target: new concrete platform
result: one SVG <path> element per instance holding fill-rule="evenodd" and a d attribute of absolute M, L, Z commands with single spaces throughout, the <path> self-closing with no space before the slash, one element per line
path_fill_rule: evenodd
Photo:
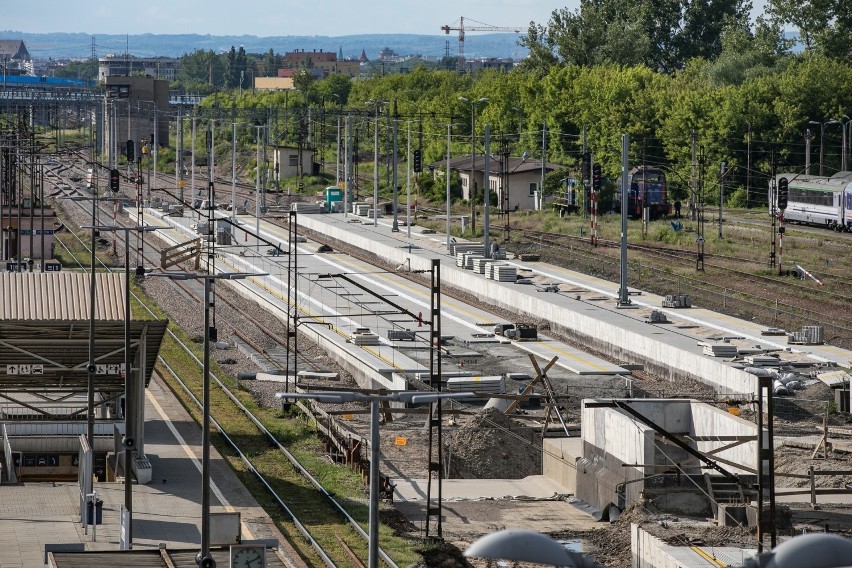
<path fill-rule="evenodd" d="M 428 290 L 394 274 L 376 271 L 374 267 L 346 255 L 317 253 L 317 243 L 298 243 L 298 269 L 305 277 L 298 286 L 302 323 L 300 329 L 320 344 L 345 352 L 348 360 L 358 362 L 358 368 L 371 370 L 372 380 L 387 386 L 392 375 L 428 372 L 428 365 L 407 353 L 414 343 L 386 340 L 389 330 L 404 328 L 419 332 L 421 341 L 427 339 L 428 326 L 420 327 L 416 319 L 398 314 L 383 318 L 380 312 L 372 319 L 371 310 L 380 308 L 382 298 L 386 298 L 416 314 L 429 314 L 430 300 Z M 286 256 L 271 257 L 267 254 L 268 244 L 258 245 L 254 235 L 258 226 L 243 216 L 234 232 L 233 245 L 216 245 L 217 265 L 230 271 L 264 271 L 268 276 L 240 281 L 237 285 L 247 287 L 282 314 L 285 310 L 287 297 Z M 545 362 L 557 355 L 557 366 L 577 375 L 615 375 L 629 372 L 624 368 L 540 333 L 536 342 L 510 342 L 504 338 L 499 338 L 526 359 L 525 353 L 532 353 Z M 442 335 L 473 343 L 483 334 L 492 332 L 497 319 L 495 315 L 444 295 L 442 302 Z M 197 216 L 169 217 L 155 210 L 146 210 L 145 219 L 158 226 L 166 225 L 171 228 L 154 234 L 175 244 L 198 236 L 191 227 L 198 221 Z M 356 346 L 345 340 L 355 329 L 366 325 L 379 336 L 380 345 Z M 274 243 L 287 242 L 287 230 L 262 220 L 259 233 L 263 239 Z M 381 297 L 376 299 L 359 288 L 343 289 L 340 283 L 319 275 L 346 274 Z M 369 230 L 366 226 L 352 225 L 353 230 Z M 219 218 L 228 217 L 227 212 L 215 212 Z"/>
<path fill-rule="evenodd" d="M 162 542 L 169 549 L 189 549 L 200 547 L 201 481 L 201 432 L 198 426 L 156 378 L 148 387 L 146 405 L 146 452 L 153 465 L 154 479 L 149 485 L 133 484 L 133 549 L 158 549 Z M 95 489 L 103 501 L 102 524 L 84 530 L 79 514 L 79 488 L 77 483 L 33 483 L 0 486 L 0 567 L 5 568 L 30 568 L 43 565 L 45 545 L 82 543 L 86 550 L 119 550 L 119 512 L 125 498 L 123 482 L 95 483 Z M 237 478 L 215 449 L 211 447 L 211 513 L 240 511 L 242 539 L 275 539 L 289 566 L 304 566 L 270 519 Z"/>
<path fill-rule="evenodd" d="M 566 269 L 539 262 L 501 261 L 521 269 L 538 283 L 560 284 L 560 292 L 537 292 L 538 287 L 486 280 L 482 275 L 455 266 L 455 259 L 447 253 L 444 235 L 422 234 L 415 226 L 409 238 L 405 230 L 392 232 L 388 221 L 380 218 L 378 226 L 363 222 L 352 222 L 353 214 L 299 215 L 300 227 L 372 253 L 392 264 L 405 264 L 413 270 L 424 269 L 434 257 L 442 260 L 442 282 L 477 294 L 485 302 L 549 321 L 558 330 L 575 335 L 617 361 L 640 362 L 653 371 L 665 376 L 685 375 L 706 383 L 723 392 L 751 393 L 756 391 L 756 378 L 742 370 L 743 365 L 703 355 L 701 343 L 728 339 L 749 346 L 777 352 L 789 360 L 815 364 L 833 364 L 848 368 L 852 363 L 852 352 L 829 345 L 788 345 L 786 339 L 761 335 L 762 326 L 697 307 L 686 309 L 662 308 L 663 297 L 631 289 L 630 299 L 634 310 L 617 307 L 618 285 Z M 661 324 L 648 323 L 652 309 L 666 314 L 671 323 Z"/>
<path fill-rule="evenodd" d="M 432 259 L 441 259 L 441 283 L 476 294 L 482 302 L 538 320 L 548 321 L 553 329 L 570 336 L 616 362 L 644 365 L 646 369 L 664 377 L 689 377 L 709 385 L 723 393 L 755 393 L 758 379 L 743 370 L 746 364 L 703 354 L 703 344 L 727 341 L 745 349 L 778 353 L 788 364 L 835 365 L 845 368 L 852 366 L 852 352 L 829 345 L 788 345 L 785 338 L 760 335 L 765 327 L 697 307 L 685 309 L 662 308 L 662 297 L 632 289 L 630 294 L 631 310 L 617 306 L 619 285 L 541 262 L 501 261 L 522 271 L 535 286 L 488 280 L 482 275 L 456 266 L 455 259 L 447 253 L 445 235 L 422 233 L 420 227 L 413 227 L 409 238 L 407 228 L 393 233 L 389 220 L 381 219 L 375 227 L 369 219 L 339 214 L 299 214 L 299 230 L 364 250 L 403 270 L 429 270 Z M 535 347 L 517 346 L 534 350 L 544 359 L 560 354 L 558 366 L 577 374 L 599 375 L 625 373 L 625 368 L 581 351 L 551 350 L 545 335 Z M 493 317 L 466 306 L 453 306 L 453 300 L 446 300 L 442 333 L 460 336 L 485 331 Z M 306 270 L 359 272 L 365 265 L 342 255 L 317 254 L 317 244 L 299 243 L 299 262 Z M 217 247 L 219 258 L 232 257 L 233 268 L 263 267 L 282 257 L 250 258 L 245 244 L 252 245 L 255 222 L 247 222 L 234 230 L 234 240 L 241 246 Z M 169 224 L 181 241 L 194 234 L 190 228 L 196 217 L 164 217 L 151 209 L 152 222 Z M 271 242 L 287 242 L 287 230 L 261 221 L 260 236 Z M 409 306 L 424 312 L 429 301 L 424 292 L 408 294 L 397 284 L 393 295 L 408 296 Z M 383 280 L 393 275 L 371 275 L 369 285 L 380 291 Z M 651 311 L 663 312 L 670 323 L 650 323 Z M 545 284 L 558 284 L 559 292 L 544 292 Z M 269 245 L 255 246 L 260 257 Z M 165 236 L 172 231 L 158 231 L 156 236 Z M 399 370 L 414 368 L 399 364 Z"/>

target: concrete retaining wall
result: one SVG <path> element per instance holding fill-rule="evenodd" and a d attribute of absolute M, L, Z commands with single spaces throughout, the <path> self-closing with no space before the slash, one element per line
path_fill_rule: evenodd
<path fill-rule="evenodd" d="M 572 437 L 570 438 L 546 438 L 542 440 L 542 472 L 544 476 L 557 482 L 570 492 L 576 494 L 577 476 L 577 463 L 582 454 L 582 441 L 580 437 Z"/>
<path fill-rule="evenodd" d="M 682 564 L 672 556 L 673 547 L 665 543 L 660 539 L 643 530 L 639 525 L 631 523 L 631 555 L 633 568 L 689 568 L 690 565 Z"/>
<path fill-rule="evenodd" d="M 697 403 L 691 405 L 693 432 L 696 436 L 749 436 L 756 439 L 720 452 L 715 456 L 755 470 L 757 466 L 757 425 L 753 423 L 710 405 Z M 699 451 L 705 452 L 733 443 L 729 441 L 715 441 L 697 441 L 697 447 Z M 740 474 L 754 474 L 744 469 L 726 464 L 719 464 L 730 472 Z"/>
<path fill-rule="evenodd" d="M 649 335 L 626 330 L 608 322 L 583 313 L 589 309 L 588 302 L 576 301 L 576 306 L 562 307 L 547 301 L 547 295 L 524 293 L 513 286 L 487 279 L 483 276 L 454 266 L 451 259 L 442 259 L 441 274 L 442 285 L 474 292 L 481 300 L 530 318 L 550 322 L 555 331 L 577 339 L 617 361 L 643 364 L 653 371 L 664 376 L 687 376 L 709 385 L 722 392 L 753 393 L 757 391 L 757 379 L 753 376 L 700 353 L 673 349 L 665 341 Z M 320 215 L 304 215 L 299 217 L 300 227 L 341 243 L 367 251 L 391 264 L 398 265 L 410 259 L 411 270 L 430 270 L 431 260 L 414 248 L 410 253 L 408 247 L 394 247 L 371 239 L 368 235 L 350 232 L 339 226 L 326 224 Z"/>
<path fill-rule="evenodd" d="M 618 484 L 625 483 L 624 490 L 628 503 L 638 500 L 644 484 L 638 481 L 644 476 L 644 468 L 624 466 L 630 464 L 643 464 L 654 463 L 654 430 L 613 409 L 601 408 L 586 408 L 584 401 L 581 417 L 581 430 L 583 458 L 578 463 L 576 496 L 600 510 L 610 503 L 619 503 Z"/>
<path fill-rule="evenodd" d="M 701 476 L 702 470 L 696 460 L 684 450 L 658 440 L 654 430 L 617 408 L 586 406 L 597 401 L 584 400 L 581 415 L 582 458 L 578 461 L 576 496 L 601 510 L 609 503 L 625 506 L 640 500 L 641 496 L 651 499 L 656 495 L 668 495 L 666 503 L 659 501 L 658 506 L 686 514 L 705 509 L 707 505 L 703 496 L 696 500 L 688 494 L 695 490 L 689 483 L 681 487 L 672 479 L 660 478 L 642 481 L 642 477 L 660 474 L 675 467 L 676 463 L 692 462 L 692 466 L 680 468 L 681 473 Z M 756 425 L 711 406 L 693 400 L 636 399 L 624 402 L 654 423 L 671 433 L 700 437 L 756 436 Z M 727 449 L 716 456 L 744 466 L 721 464 L 725 469 L 738 474 L 746 474 L 756 461 L 756 440 Z M 708 451 L 732 443 L 729 439 L 696 442 L 693 447 L 701 451 Z M 623 484 L 623 498 L 619 494 L 619 484 Z M 664 465 L 665 469 L 653 465 Z"/>

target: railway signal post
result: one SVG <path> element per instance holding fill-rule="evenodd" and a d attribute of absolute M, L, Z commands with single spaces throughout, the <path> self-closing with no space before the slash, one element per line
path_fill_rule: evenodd
<path fill-rule="evenodd" d="M 592 175 L 591 192 L 590 206 L 591 204 L 590 217 L 590 241 L 593 246 L 597 247 L 597 229 L 598 225 L 597 218 L 598 202 L 601 189 L 601 165 L 593 162 L 591 167 Z M 589 160 L 594 160 L 592 155 Z"/>
<path fill-rule="evenodd" d="M 778 230 L 778 274 L 782 276 L 783 237 L 785 232 L 784 221 L 784 212 L 788 205 L 789 185 L 789 180 L 785 177 L 777 179 L 777 206 L 779 211 L 778 218 L 779 225 Z"/>

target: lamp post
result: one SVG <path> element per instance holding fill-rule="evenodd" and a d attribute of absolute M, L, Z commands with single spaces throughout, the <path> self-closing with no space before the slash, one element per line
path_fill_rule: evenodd
<path fill-rule="evenodd" d="M 336 165 L 335 172 L 336 184 L 341 183 L 341 125 L 342 113 L 338 110 L 337 121 L 337 133 L 336 156 Z M 332 93 L 331 96 L 335 98 L 339 106 L 342 105 L 340 95 L 336 93 Z"/>
<path fill-rule="evenodd" d="M 125 484 L 125 509 L 128 516 L 127 530 L 125 540 L 128 548 L 132 548 L 132 454 L 135 449 L 139 433 L 132 430 L 130 416 L 132 387 L 131 378 L 132 363 L 130 355 L 130 321 L 131 317 L 130 302 L 130 262 L 129 235 L 131 231 L 149 232 L 156 231 L 160 227 L 148 226 L 134 226 L 130 227 L 116 226 L 90 226 L 85 228 L 97 231 L 112 232 L 124 231 L 125 247 L 125 283 L 124 318 L 125 390 L 125 407 L 124 411 L 125 427 L 125 436 L 123 443 L 125 454 L 124 466 Z M 137 275 L 142 275 L 146 271 L 140 265 L 136 270 Z M 136 420 L 135 414 L 132 420 Z"/>
<path fill-rule="evenodd" d="M 834 119 L 825 122 L 809 121 L 809 124 L 818 125 L 820 126 L 820 142 L 819 165 L 819 176 L 824 176 L 824 129 L 825 125 L 839 123 Z"/>
<path fill-rule="evenodd" d="M 146 157 L 147 167 L 147 180 L 146 178 L 147 186 L 146 194 L 147 198 L 146 201 L 150 206 L 151 200 L 151 163 L 149 154 L 150 150 L 148 146 L 148 142 L 145 138 L 141 142 L 142 145 L 141 150 L 142 154 Z"/>
<path fill-rule="evenodd" d="M 475 228 L 475 212 L 474 189 L 475 150 L 475 114 L 476 104 L 487 102 L 489 100 L 485 97 L 472 101 L 464 97 L 459 97 L 459 100 L 471 104 L 471 170 L 468 191 L 468 198 L 471 204 L 471 215 L 470 226 L 472 234 Z"/>
<path fill-rule="evenodd" d="M 96 281 L 96 240 L 100 233 L 97 227 L 97 203 L 99 199 L 97 192 L 97 174 L 93 166 L 92 179 L 92 197 L 74 196 L 64 198 L 73 201 L 92 201 L 92 214 L 91 267 L 89 317 L 88 357 L 87 372 L 87 441 L 91 448 L 94 448 L 94 429 L 95 421 L 94 398 L 94 386 L 96 369 L 95 356 L 95 331 L 97 286 Z M 91 482 L 87 480 L 87 492 L 91 487 Z M 88 467 L 91 471 L 91 462 Z"/>
<path fill-rule="evenodd" d="M 446 161 L 446 242 L 447 250 L 450 251 L 451 227 L 450 215 L 451 201 L 450 176 L 451 139 L 451 128 L 459 124 L 460 123 L 451 123 L 447 125 L 447 138 Z"/>
<path fill-rule="evenodd" d="M 161 272 L 149 274 L 151 276 L 159 276 L 177 280 L 204 280 L 204 333 L 203 356 L 203 410 L 202 433 L 202 500 L 201 523 L 201 549 L 196 559 L 201 568 L 215 568 L 215 562 L 210 553 L 210 342 L 211 336 L 215 341 L 216 335 L 216 329 L 210 327 L 210 294 L 212 281 L 219 279 L 232 280 L 243 279 L 254 276 L 264 276 L 268 273 L 227 273 L 209 274 L 178 272 Z"/>
<path fill-rule="evenodd" d="M 371 105 L 375 107 L 374 140 L 374 196 L 373 219 L 373 225 L 377 227 L 378 209 L 378 143 L 379 121 L 379 117 L 381 110 L 381 106 L 388 103 L 388 101 L 377 101 L 372 99 L 366 102 L 367 105 Z"/>
<path fill-rule="evenodd" d="M 307 399 L 325 403 L 341 403 L 357 401 L 369 402 L 371 407 L 370 466 L 368 563 L 368 568 L 377 568 L 378 564 L 379 517 L 378 513 L 379 489 L 379 447 L 380 443 L 379 426 L 380 403 L 390 401 L 405 402 L 415 404 L 432 404 L 444 399 L 465 399 L 477 396 L 472 392 L 462 392 L 446 393 L 415 391 L 393 391 L 383 394 L 369 394 L 347 391 L 324 391 L 319 392 L 289 393 L 291 392 L 276 393 L 277 398 L 286 400 L 295 399 Z"/>
<path fill-rule="evenodd" d="M 838 122 L 841 124 L 842 133 L 841 156 L 841 171 L 847 171 L 848 162 L 847 157 L 847 152 L 849 147 L 847 144 L 847 129 L 852 131 L 852 127 L 850 127 L 850 123 L 852 123 L 852 119 L 844 113 Z"/>
<path fill-rule="evenodd" d="M 398 119 L 394 118 L 393 125 L 393 197 L 392 201 L 393 217 L 391 232 L 399 232 L 398 217 L 398 134 Z"/>

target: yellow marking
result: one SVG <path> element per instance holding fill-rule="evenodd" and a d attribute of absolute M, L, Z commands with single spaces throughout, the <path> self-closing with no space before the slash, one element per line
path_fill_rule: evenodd
<path fill-rule="evenodd" d="M 725 568 L 729 565 L 715 558 L 700 548 L 696 546 L 689 547 L 700 556 L 706 560 L 720 567 Z"/>
<path fill-rule="evenodd" d="M 403 436 L 396 436 L 394 442 L 395 446 L 406 446 L 407 444 L 407 438 Z"/>
<path fill-rule="evenodd" d="M 390 274 L 375 274 L 371 276 L 385 280 L 395 287 L 406 290 L 423 300 L 428 299 L 428 292 L 421 287 L 417 287 L 404 279 L 394 280 Z M 489 323 L 492 317 L 485 319 L 481 316 L 457 304 L 451 300 L 447 300 L 442 296 L 442 307 L 446 312 L 448 307 L 466 315 L 473 320 L 483 323 Z M 353 268 L 359 268 L 349 258 L 335 259 L 342 264 L 347 264 Z M 352 258 L 363 266 L 365 263 Z"/>
<path fill-rule="evenodd" d="M 591 362 L 565 350 L 559 347 L 557 347 L 547 342 L 538 344 L 542 347 L 563 355 L 566 357 L 601 371 L 602 372 L 610 371 L 607 368 Z"/>
<path fill-rule="evenodd" d="M 286 304 L 290 306 L 294 306 L 294 304 L 273 289 L 260 282 L 257 278 L 249 277 L 248 279 L 257 286 Z M 368 352 L 375 357 L 383 361 L 394 368 L 399 371 L 403 371 L 404 369 L 377 351 L 369 347 L 362 346 L 362 349 Z M 319 323 L 327 324 L 322 316 L 312 313 L 301 307 L 296 302 L 295 306 L 301 313 Z M 336 326 L 332 325 L 330 329 L 342 337 L 348 339 L 348 334 Z M 237 267 L 223 260 L 224 263 L 236 270 Z"/>

